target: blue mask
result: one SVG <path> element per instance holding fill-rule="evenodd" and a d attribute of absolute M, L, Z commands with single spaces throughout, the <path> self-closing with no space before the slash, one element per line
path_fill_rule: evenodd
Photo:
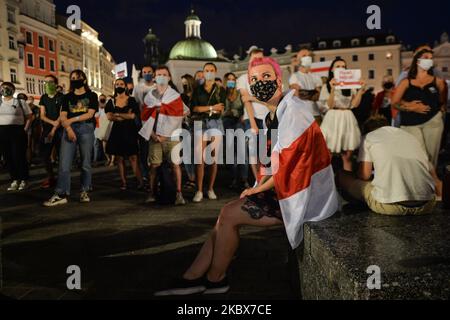
<path fill-rule="evenodd" d="M 227 81 L 227 88 L 232 89 L 236 88 L 236 81 Z"/>
<path fill-rule="evenodd" d="M 145 74 L 144 76 L 144 80 L 147 82 L 151 82 L 153 79 L 153 75 L 151 74 Z"/>
<path fill-rule="evenodd" d="M 169 83 L 169 78 L 165 76 L 157 76 L 155 79 L 155 81 L 157 84 L 162 86 L 170 84 Z"/>

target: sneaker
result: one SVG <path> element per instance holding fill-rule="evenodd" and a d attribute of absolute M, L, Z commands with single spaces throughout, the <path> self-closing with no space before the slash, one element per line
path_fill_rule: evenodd
<path fill-rule="evenodd" d="M 208 191 L 208 198 L 211 200 L 216 200 L 218 199 L 214 191 L 213 190 L 209 190 L 211 191 Z"/>
<path fill-rule="evenodd" d="M 165 290 L 154 293 L 154 296 L 162 297 L 163 296 L 182 296 L 196 294 L 204 292 L 206 289 L 205 282 L 203 278 L 199 278 L 201 279 L 193 280 L 179 279 L 174 281 L 170 289 Z"/>
<path fill-rule="evenodd" d="M 19 182 L 17 181 L 13 181 L 10 186 L 7 190 L 8 191 L 17 191 L 19 187 Z"/>
<path fill-rule="evenodd" d="M 80 203 L 89 203 L 90 201 L 90 200 L 89 196 L 87 192 L 82 192 L 80 195 Z"/>
<path fill-rule="evenodd" d="M 56 194 L 53 196 L 47 201 L 43 203 L 43 206 L 48 207 L 52 207 L 60 205 L 63 205 L 68 203 L 68 201 L 66 197 L 63 197 L 57 194 Z"/>
<path fill-rule="evenodd" d="M 26 181 L 21 181 L 21 182 L 18 188 L 18 191 L 22 191 L 26 189 L 27 188 L 27 184 Z"/>
<path fill-rule="evenodd" d="M 194 204 L 195 203 L 199 203 L 203 201 L 203 193 L 199 191 L 195 194 L 195 195 L 193 199 Z"/>
<path fill-rule="evenodd" d="M 156 201 L 156 199 L 151 193 L 145 201 L 145 203 L 149 204 L 150 203 L 155 203 Z"/>
<path fill-rule="evenodd" d="M 185 205 L 186 203 L 181 192 L 179 192 L 178 194 L 177 192 L 175 204 L 176 206 Z"/>
<path fill-rule="evenodd" d="M 221 281 L 216 283 L 208 281 L 207 276 L 204 281 L 205 281 L 206 290 L 202 293 L 206 295 L 221 294 L 227 293 L 230 289 L 230 288 L 227 277 L 226 277 Z"/>

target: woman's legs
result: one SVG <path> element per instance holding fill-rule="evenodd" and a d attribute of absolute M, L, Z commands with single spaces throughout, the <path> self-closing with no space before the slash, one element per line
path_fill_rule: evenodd
<path fill-rule="evenodd" d="M 130 162 L 133 172 L 137 179 L 139 184 L 139 186 L 143 186 L 143 180 L 142 175 L 140 169 L 138 156 L 136 155 L 134 155 L 129 157 Z"/>
<path fill-rule="evenodd" d="M 125 162 L 123 157 L 119 156 L 117 156 L 117 164 L 119 172 L 120 180 L 121 178 L 122 187 L 126 186 L 127 185 L 126 176 Z"/>
<path fill-rule="evenodd" d="M 222 210 L 215 227 L 209 238 L 205 243 L 194 262 L 184 274 L 184 278 L 190 280 L 199 278 L 208 273 L 208 279 L 213 282 L 220 282 L 225 276 L 226 271 L 235 253 L 239 243 L 239 226 L 246 225 L 261 227 L 269 227 L 283 224 L 281 220 L 274 218 L 264 217 L 259 220 L 252 219 L 248 213 L 241 209 L 246 200 L 240 199 L 226 205 Z"/>

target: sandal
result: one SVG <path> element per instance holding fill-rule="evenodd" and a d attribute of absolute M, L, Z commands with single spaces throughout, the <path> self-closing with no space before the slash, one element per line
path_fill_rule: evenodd
<path fill-rule="evenodd" d="M 127 189 L 127 185 L 126 184 L 122 184 L 120 188 L 121 191 L 126 191 Z"/>
<path fill-rule="evenodd" d="M 196 183 L 192 181 L 188 181 L 187 183 L 186 181 L 185 188 L 188 189 L 192 189 L 196 188 Z"/>

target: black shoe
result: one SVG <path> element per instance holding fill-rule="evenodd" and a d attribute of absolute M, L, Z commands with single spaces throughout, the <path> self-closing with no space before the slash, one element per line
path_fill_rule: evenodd
<path fill-rule="evenodd" d="M 203 293 L 203 294 L 208 295 L 219 294 L 223 294 L 227 293 L 230 289 L 230 287 L 228 282 L 228 278 L 226 277 L 221 281 L 216 283 L 214 282 L 210 282 L 205 276 L 204 284 L 205 282 L 206 289 Z"/>
<path fill-rule="evenodd" d="M 154 293 L 154 296 L 178 296 L 191 295 L 201 293 L 206 290 L 205 282 L 203 278 L 198 279 L 194 280 L 188 280 L 181 278 L 183 279 L 178 279 L 173 282 L 169 289 L 161 291 Z"/>

